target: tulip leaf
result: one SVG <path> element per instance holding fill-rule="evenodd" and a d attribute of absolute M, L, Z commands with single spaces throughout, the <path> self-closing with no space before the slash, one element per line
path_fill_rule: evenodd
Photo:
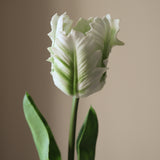
<path fill-rule="evenodd" d="M 91 107 L 86 118 L 84 124 L 83 124 L 78 136 L 77 141 L 77 148 L 78 160 L 94 160 L 95 156 L 96 140 L 97 140 L 98 132 L 98 121 L 95 110 Z"/>
<path fill-rule="evenodd" d="M 36 146 L 40 160 L 61 160 L 60 152 L 53 136 L 51 130 L 48 125 L 45 119 L 36 106 L 33 101 L 31 97 L 28 93 L 26 93 L 23 100 L 23 106 L 25 117 L 30 129 Z"/>

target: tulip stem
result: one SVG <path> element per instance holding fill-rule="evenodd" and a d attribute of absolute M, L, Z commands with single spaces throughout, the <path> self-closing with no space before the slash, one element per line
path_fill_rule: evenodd
<path fill-rule="evenodd" d="M 79 98 L 76 98 L 74 95 L 72 103 L 72 109 L 70 123 L 69 137 L 68 152 L 68 160 L 74 160 L 75 143 L 75 138 L 76 128 L 77 114 L 78 108 Z"/>

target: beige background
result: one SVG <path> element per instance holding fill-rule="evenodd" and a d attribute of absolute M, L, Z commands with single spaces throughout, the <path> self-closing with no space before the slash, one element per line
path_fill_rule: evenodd
<path fill-rule="evenodd" d="M 67 147 L 68 131 L 71 103 L 71 97 L 66 96 L 55 87 L 49 74 L 50 68 L 50 64 L 45 61 L 49 55 L 46 49 L 51 43 L 47 35 L 50 30 L 49 23 L 52 15 L 57 12 L 60 14 L 66 11 L 75 21 L 80 17 L 87 18 L 91 16 L 102 16 L 109 12 L 115 18 L 121 18 L 119 38 L 125 42 L 125 46 L 113 48 L 109 61 L 109 68 L 107 82 L 103 90 L 87 98 L 82 99 L 80 103 L 77 129 L 79 129 L 91 103 L 94 107 L 99 117 L 99 134 L 96 153 L 96 160 L 160 160 L 160 62 L 160 46 L 159 42 L 160 30 L 160 0 L 75 0 L 1 0 L 0 3 L 0 33 L 0 47 L 1 45 L 0 54 L 0 115 L 0 159 L 5 160 L 39 160 L 38 156 L 28 127 L 24 118 L 22 107 L 22 101 L 25 90 L 31 94 L 39 108 L 46 118 L 51 127 L 62 153 L 63 160 L 67 160 Z"/>

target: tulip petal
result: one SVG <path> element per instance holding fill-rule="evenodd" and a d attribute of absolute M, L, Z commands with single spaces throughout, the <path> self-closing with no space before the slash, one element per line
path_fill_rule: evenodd
<path fill-rule="evenodd" d="M 100 18 L 94 18 L 94 20 L 90 23 L 91 29 L 88 33 L 88 34 L 92 35 L 95 40 L 96 38 L 97 46 L 102 50 L 103 54 L 103 60 L 107 59 L 111 50 L 113 46 L 118 45 L 123 45 L 124 43 L 122 41 L 118 40 L 117 35 L 119 31 L 119 21 L 118 19 L 112 20 L 109 14 L 102 19 Z"/>
<path fill-rule="evenodd" d="M 56 13 L 52 18 L 50 23 L 51 25 L 51 32 L 47 35 L 51 38 L 52 42 L 52 46 L 54 46 L 56 38 L 60 31 L 61 32 L 65 32 L 63 33 L 68 34 L 71 30 L 73 21 L 70 19 L 68 15 L 67 16 L 65 12 L 64 14 L 63 14 L 60 16 L 59 17 Z"/>
<path fill-rule="evenodd" d="M 90 24 L 89 26 L 90 21 L 86 20 L 87 19 L 80 18 L 77 23 L 75 27 L 74 26 L 74 30 L 84 33 L 84 34 L 90 30 Z"/>
<path fill-rule="evenodd" d="M 55 85 L 64 92 L 68 95 L 76 95 L 77 97 L 89 95 L 97 90 L 101 89 L 105 82 L 101 83 L 100 82 L 101 78 L 106 69 L 107 68 L 101 67 L 97 67 L 97 65 L 101 59 L 102 57 L 102 52 L 99 50 L 94 46 L 93 45 L 93 41 L 92 37 L 88 36 L 86 37 L 83 33 L 73 30 L 72 30 L 70 34 L 66 35 L 62 33 L 57 36 L 55 48 L 54 46 L 53 50 L 54 54 L 53 56 L 54 60 L 53 67 L 54 72 L 51 72 Z"/>

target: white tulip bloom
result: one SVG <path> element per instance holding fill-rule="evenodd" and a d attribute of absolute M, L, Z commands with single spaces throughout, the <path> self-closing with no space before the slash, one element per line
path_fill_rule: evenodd
<path fill-rule="evenodd" d="M 54 82 L 56 86 L 66 94 L 69 95 L 79 97 L 84 97 L 89 95 L 100 90 L 104 86 L 106 77 L 107 65 L 108 57 L 111 50 L 113 46 L 118 45 L 123 45 L 123 42 L 117 39 L 117 34 L 119 30 L 119 19 L 112 20 L 109 14 L 102 18 L 90 18 L 87 20 L 80 18 L 75 27 L 72 27 L 72 20 L 65 13 L 59 17 L 56 13 L 51 20 L 51 32 L 48 34 L 52 41 L 52 46 L 48 48 L 50 54 L 50 58 L 48 59 L 51 63 L 51 73 Z"/>

